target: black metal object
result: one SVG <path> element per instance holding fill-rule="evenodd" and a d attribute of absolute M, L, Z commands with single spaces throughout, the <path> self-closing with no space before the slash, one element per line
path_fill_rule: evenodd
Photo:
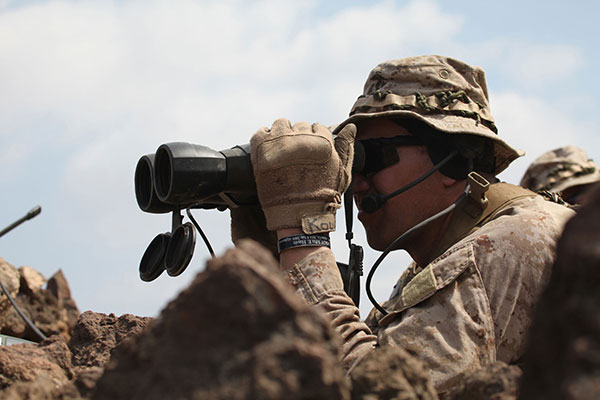
<path fill-rule="evenodd" d="M 337 262 L 337 265 L 344 284 L 344 290 L 348 296 L 352 299 L 356 307 L 359 307 L 360 297 L 360 278 L 363 274 L 363 258 L 364 256 L 362 247 L 353 243 L 350 253 L 349 262 L 348 264 Z"/>
<path fill-rule="evenodd" d="M 21 224 L 26 221 L 33 218 L 41 213 L 41 206 L 37 205 L 32 209 L 27 213 L 27 214 L 0 231 L 0 237 L 1 237 Z"/>
<path fill-rule="evenodd" d="M 18 314 L 31 329 L 43 340 L 48 337 L 42 332 L 35 325 L 23 312 L 12 297 L 7 289 L 0 280 L 0 287 L 11 303 L 15 309 Z M 0 237 L 9 232 L 24 222 L 28 220 L 33 218 L 41 213 L 41 206 L 37 205 L 27 213 L 27 214 L 0 231 Z"/>

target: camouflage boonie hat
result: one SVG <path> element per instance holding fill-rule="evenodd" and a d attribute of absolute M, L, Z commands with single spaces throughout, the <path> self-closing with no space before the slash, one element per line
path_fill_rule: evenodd
<path fill-rule="evenodd" d="M 528 168 L 521 180 L 520 185 L 534 191 L 550 190 L 557 192 L 561 192 L 568 188 L 576 186 L 589 184 L 600 181 L 600 172 L 596 163 L 588 157 L 584 150 L 575 146 L 570 145 L 546 152 L 535 160 Z"/>
<path fill-rule="evenodd" d="M 493 118 L 490 113 L 488 95 L 484 71 L 478 67 L 474 67 L 455 59 L 434 55 L 385 61 L 372 70 L 365 84 L 363 93 L 353 105 L 349 118 L 336 127 L 334 134 L 338 133 L 346 124 L 369 118 L 386 117 L 409 117 L 418 119 L 445 133 L 454 134 L 472 134 L 491 139 L 494 144 L 496 163 L 496 173 L 501 172 L 515 159 L 525 154 L 511 147 L 498 137 Z"/>

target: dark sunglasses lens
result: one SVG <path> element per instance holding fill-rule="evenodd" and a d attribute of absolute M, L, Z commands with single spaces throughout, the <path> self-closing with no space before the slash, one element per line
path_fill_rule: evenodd
<path fill-rule="evenodd" d="M 383 169 L 395 164 L 399 161 L 398 155 L 395 145 L 383 144 L 373 141 L 364 141 L 363 144 L 365 151 L 365 159 L 364 168 L 362 172 L 365 175 L 377 173 Z"/>

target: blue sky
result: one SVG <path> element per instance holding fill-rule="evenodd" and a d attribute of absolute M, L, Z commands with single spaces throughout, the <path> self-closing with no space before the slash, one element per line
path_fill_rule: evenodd
<path fill-rule="evenodd" d="M 138 280 L 138 262 L 151 238 L 170 228 L 169 216 L 145 214 L 137 208 L 133 188 L 133 172 L 138 158 L 168 141 L 189 141 L 220 149 L 247 142 L 254 131 L 280 117 L 332 125 L 344 119 L 361 89 L 370 69 L 386 59 L 423 54 L 444 54 L 485 68 L 492 110 L 502 138 L 528 153 L 500 176 L 516 184 L 531 161 L 547 150 L 571 143 L 585 148 L 589 156 L 600 161 L 597 114 L 598 104 L 597 3 L 590 1 L 559 2 L 401 1 L 193 1 L 189 0 L 111 1 L 0 1 L 0 186 L 3 192 L 0 223 L 4 227 L 39 203 L 43 213 L 0 239 L 0 256 L 16 266 L 31 265 L 48 277 L 61 268 L 81 309 L 108 313 L 154 315 L 202 269 L 208 253 L 200 242 L 188 271 L 176 279 L 164 276 L 149 284 Z M 229 213 L 197 211 L 196 216 L 218 254 L 229 247 Z M 375 296 L 383 301 L 410 258 L 402 252 L 395 253 L 380 267 L 373 284 Z M 339 260 L 347 260 L 341 217 L 333 245 Z M 359 223 L 355 223 L 357 239 L 367 246 Z M 378 253 L 368 251 L 366 265 L 372 265 Z M 364 294 L 360 310 L 369 310 Z"/>

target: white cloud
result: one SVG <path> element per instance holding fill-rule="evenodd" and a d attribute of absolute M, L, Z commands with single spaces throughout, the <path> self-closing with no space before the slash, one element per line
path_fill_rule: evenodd
<path fill-rule="evenodd" d="M 556 43 L 538 43 L 527 40 L 521 41 L 509 40 L 501 37 L 497 37 L 476 45 L 470 52 L 480 64 L 492 66 L 501 70 L 504 76 L 522 87 L 535 89 L 544 88 L 552 91 L 562 79 L 571 77 L 587 63 L 581 49 L 572 45 Z"/>
<path fill-rule="evenodd" d="M 522 46 L 518 46 L 506 61 L 507 65 L 516 67 L 513 73 L 523 81 L 539 83 L 546 83 L 571 75 L 582 67 L 584 58 L 578 49 L 571 46 L 556 44 L 540 44 L 542 45 Z"/>
<path fill-rule="evenodd" d="M 600 141 L 597 134 L 598 128 L 597 123 L 594 127 L 587 122 L 575 120 L 571 114 L 564 112 L 569 109 L 569 105 L 565 104 L 547 101 L 541 98 L 521 95 L 515 91 L 494 94 L 492 99 L 493 109 L 500 136 L 512 146 L 525 151 L 526 155 L 517 160 L 501 175 L 504 180 L 513 183 L 518 183 L 530 163 L 541 154 L 549 150 L 570 144 L 585 148 L 591 157 L 598 157 Z"/>

